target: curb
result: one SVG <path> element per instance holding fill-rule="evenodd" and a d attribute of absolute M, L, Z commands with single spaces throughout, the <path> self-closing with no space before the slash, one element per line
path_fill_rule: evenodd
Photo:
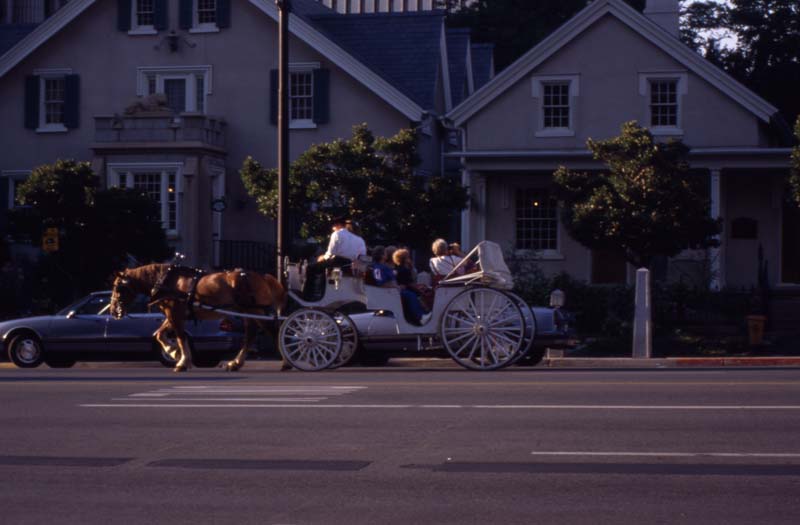
<path fill-rule="evenodd" d="M 544 359 L 540 366 L 555 368 L 681 368 L 704 367 L 800 367 L 800 357 L 787 357 L 775 356 L 773 357 L 715 357 L 711 358 L 701 357 L 653 358 L 584 358 L 554 357 Z"/>

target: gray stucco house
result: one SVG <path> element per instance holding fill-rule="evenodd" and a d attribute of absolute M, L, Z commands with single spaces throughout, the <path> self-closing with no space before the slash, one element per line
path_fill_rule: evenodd
<path fill-rule="evenodd" d="M 631 281 L 633 271 L 618 254 L 591 252 L 571 239 L 560 222 L 558 204 L 551 194 L 552 172 L 561 165 L 580 170 L 601 170 L 586 148 L 587 138 L 602 140 L 619 134 L 621 123 L 635 119 L 660 139 L 679 138 L 691 148 L 691 166 L 707 177 L 712 215 L 724 219 L 720 248 L 706 252 L 687 250 L 663 267 L 664 277 L 700 279 L 705 272 L 713 287 L 749 287 L 756 284 L 759 245 L 769 266 L 771 288 L 796 292 L 800 287 L 800 214 L 784 204 L 783 177 L 789 169 L 791 138 L 776 120 L 777 109 L 681 43 L 678 38 L 679 0 L 649 0 L 643 15 L 620 0 L 596 0 L 447 114 L 451 126 L 459 130 L 463 141 L 462 151 L 446 155 L 462 162 L 464 184 L 472 188 L 472 208 L 463 214 L 462 239 L 467 246 L 484 237 L 537 257 L 547 273 L 564 271 L 592 283 Z"/>
<path fill-rule="evenodd" d="M 0 131 L 0 204 L 13 207 L 14 188 L 34 167 L 63 157 L 90 161 L 105 184 L 142 188 L 161 204 L 164 226 L 173 244 L 195 265 L 261 266 L 272 253 L 273 223 L 257 213 L 254 203 L 245 192 L 237 171 L 248 154 L 267 166 L 276 166 L 277 9 L 273 0 L 74 0 L 53 3 L 40 0 L 1 0 L 7 5 L 0 22 L 0 110 L 5 124 Z M 471 44 L 468 32 L 445 29 L 443 11 L 421 11 L 343 14 L 315 0 L 294 0 L 290 24 L 291 157 L 296 157 L 313 144 L 349 136 L 353 125 L 365 123 L 378 135 L 389 136 L 406 127 L 420 128 L 421 172 L 436 173 L 444 169 L 441 153 L 453 137 L 436 120 L 492 77 L 491 48 Z M 167 111 L 145 108 L 127 115 L 125 108 L 155 92 L 166 94 Z"/>

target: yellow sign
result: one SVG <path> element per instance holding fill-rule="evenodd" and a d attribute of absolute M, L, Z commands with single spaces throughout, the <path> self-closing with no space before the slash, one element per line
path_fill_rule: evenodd
<path fill-rule="evenodd" d="M 42 238 L 42 249 L 47 252 L 53 252 L 58 251 L 59 247 L 59 243 L 58 228 L 47 228 Z"/>

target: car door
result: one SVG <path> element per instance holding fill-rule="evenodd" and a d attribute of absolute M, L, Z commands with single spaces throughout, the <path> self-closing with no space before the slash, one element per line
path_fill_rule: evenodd
<path fill-rule="evenodd" d="M 159 312 L 149 312 L 147 304 L 147 297 L 140 296 L 129 306 L 127 315 L 120 319 L 112 319 L 107 325 L 105 340 L 107 351 L 119 353 L 126 352 L 149 353 L 153 348 L 153 334 L 163 321 L 165 317 Z"/>
<path fill-rule="evenodd" d="M 92 294 L 82 302 L 77 303 L 75 307 L 66 314 L 55 317 L 50 324 L 45 343 L 48 351 L 93 352 L 103 350 L 106 326 L 110 316 L 105 314 L 111 294 Z"/>

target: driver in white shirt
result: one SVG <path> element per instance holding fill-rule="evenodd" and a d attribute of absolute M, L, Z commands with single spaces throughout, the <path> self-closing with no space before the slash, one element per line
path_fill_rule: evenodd
<path fill-rule="evenodd" d="M 358 256 L 366 254 L 365 243 L 361 237 L 351 232 L 346 228 L 347 217 L 338 217 L 332 221 L 332 232 L 326 252 L 318 257 L 317 262 L 309 265 L 306 271 L 306 279 L 303 289 L 303 294 L 306 300 L 311 300 L 313 291 L 318 293 L 320 286 L 320 280 L 324 291 L 324 280 L 319 277 L 324 276 L 325 270 L 332 267 L 349 267 Z"/>

